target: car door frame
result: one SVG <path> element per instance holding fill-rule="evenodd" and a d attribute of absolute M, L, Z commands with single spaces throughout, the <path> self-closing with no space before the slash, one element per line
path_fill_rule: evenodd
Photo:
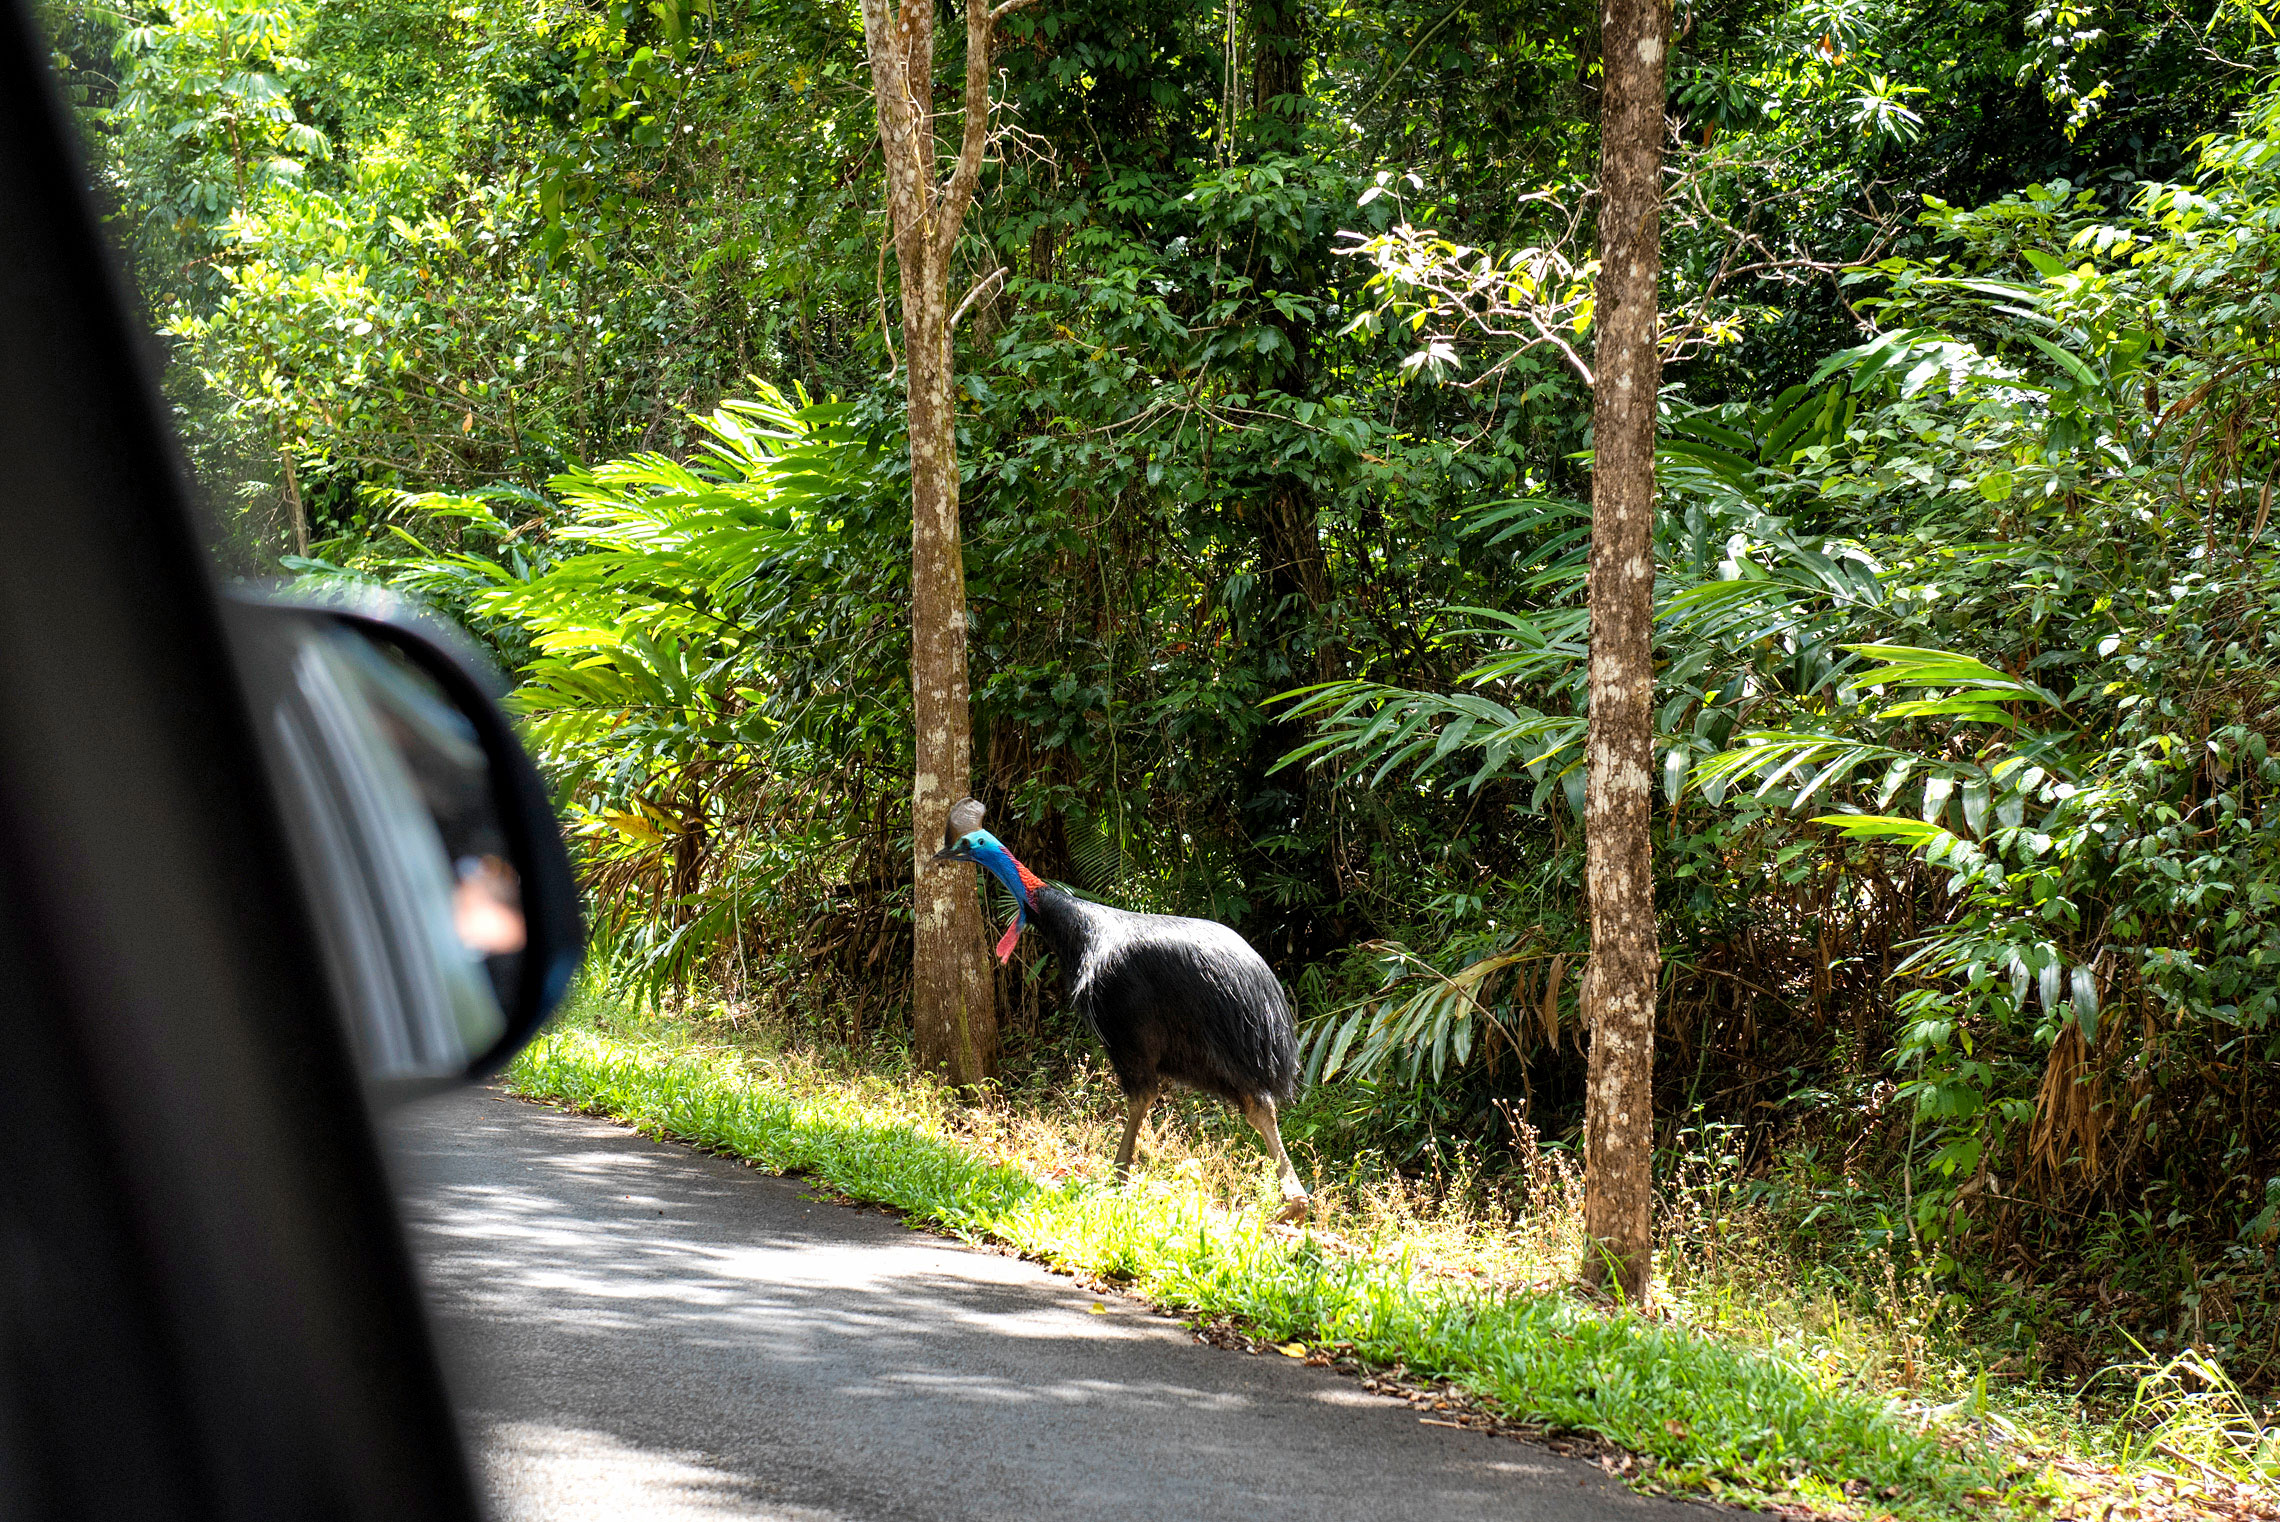
<path fill-rule="evenodd" d="M 479 1509 L 400 1223 L 223 628 L 213 571 L 127 289 L 101 231 L 28 0 L 0 0 L 0 650 L 0 1105 L 0 1517 L 473 1519 Z"/>

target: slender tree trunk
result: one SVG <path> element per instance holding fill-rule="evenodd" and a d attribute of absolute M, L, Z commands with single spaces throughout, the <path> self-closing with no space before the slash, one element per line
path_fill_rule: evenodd
<path fill-rule="evenodd" d="M 906 281 L 904 307 L 913 505 L 912 592 L 912 672 L 916 750 L 912 808 L 914 836 L 914 1024 L 920 1061 L 966 1088 L 994 1072 L 997 1047 L 995 994 L 972 870 L 946 870 L 933 863 L 952 803 L 970 792 L 972 753 L 952 365 L 947 320 L 940 298 L 915 300 Z"/>
<path fill-rule="evenodd" d="M 1252 113 L 1261 120 L 1253 124 L 1265 141 L 1279 145 L 1296 137 L 1296 124 L 1289 115 L 1273 112 L 1274 101 L 1302 93 L 1307 42 L 1303 0 L 1252 0 L 1253 48 Z"/>
<path fill-rule="evenodd" d="M 1590 593 L 1588 784 L 1585 823 L 1592 952 L 1581 995 L 1592 1039 L 1586 1117 L 1586 1226 L 1595 1248 L 1585 1272 L 1596 1283 L 1612 1279 L 1632 1304 L 1645 1304 L 1651 1281 L 1652 1046 L 1659 959 L 1650 859 L 1654 469 L 1659 360 L 1657 291 L 1665 62 L 1670 25 L 1669 0 L 1604 0 L 1600 255 L 1595 301 L 1594 463 Z"/>
<path fill-rule="evenodd" d="M 972 755 L 951 336 L 956 317 L 948 293 L 953 248 L 978 182 L 988 131 L 990 57 L 998 18 L 1030 1 L 968 0 L 964 116 L 958 150 L 947 179 L 938 179 L 933 94 L 934 9 L 929 0 L 861 0 L 901 290 L 912 485 L 912 691 L 916 749 L 912 796 L 914 864 L 913 1019 L 919 1062 L 965 1088 L 993 1073 L 997 1054 L 995 999 L 972 870 L 933 864 L 951 804 L 970 790 Z"/>
<path fill-rule="evenodd" d="M 304 502 L 298 486 L 296 467 L 289 447 L 281 446 L 280 455 L 283 471 L 283 484 L 295 556 L 307 557 L 309 548 L 308 521 Z"/>

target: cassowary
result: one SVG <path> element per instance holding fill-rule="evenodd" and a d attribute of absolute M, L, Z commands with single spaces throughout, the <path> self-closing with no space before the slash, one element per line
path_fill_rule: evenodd
<path fill-rule="evenodd" d="M 972 862 L 993 873 L 1014 897 L 1019 908 L 996 952 L 1003 962 L 1026 924 L 1034 923 L 1059 962 L 1065 999 L 1090 1025 L 1105 1047 L 1128 1103 L 1127 1127 L 1114 1164 L 1118 1180 L 1127 1176 L 1146 1112 L 1168 1086 L 1180 1085 L 1216 1095 L 1237 1109 L 1257 1131 L 1277 1166 L 1286 1221 L 1303 1217 L 1309 1202 L 1279 1136 L 1278 1107 L 1296 1097 L 1299 1073 L 1290 1006 L 1274 973 L 1252 947 L 1229 927 L 1206 920 L 1130 912 L 1080 900 L 1032 875 L 982 824 L 986 810 L 969 797 L 953 806 L 938 862 Z"/>

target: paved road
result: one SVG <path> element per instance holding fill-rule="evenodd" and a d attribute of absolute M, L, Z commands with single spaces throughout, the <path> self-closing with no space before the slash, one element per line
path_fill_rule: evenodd
<path fill-rule="evenodd" d="M 1507 1439 L 1421 1425 L 1413 1412 L 1325 1370 L 1200 1346 L 1180 1326 L 1121 1298 L 1095 1296 L 1031 1264 L 913 1232 L 886 1215 L 815 1201 L 798 1184 L 593 1121 L 473 1090 L 415 1106 L 393 1126 L 416 1240 L 470 1436 L 498 1515 L 513 1522 L 672 1519 L 1035 1519 L 1050 1522 L 1501 1518 L 1538 1522 L 1710 1522 L 1712 1511 L 1635 1497 L 1592 1468 Z"/>

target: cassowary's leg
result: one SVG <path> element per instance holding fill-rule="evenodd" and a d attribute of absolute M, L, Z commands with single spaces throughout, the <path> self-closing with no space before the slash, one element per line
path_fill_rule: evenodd
<path fill-rule="evenodd" d="M 1115 1160 L 1114 1175 L 1116 1181 L 1121 1182 L 1128 1176 L 1135 1154 L 1137 1138 L 1149 1109 L 1158 1095 L 1158 1088 L 1151 1086 L 1140 1090 L 1128 1091 L 1128 1124 Z"/>
<path fill-rule="evenodd" d="M 1302 1220 L 1309 1210 L 1309 1199 L 1285 1150 L 1279 1134 L 1279 1120 L 1275 1103 L 1270 1097 L 1260 1096 L 1246 1101 L 1242 1107 L 1243 1116 L 1258 1132 L 1277 1166 L 1281 1191 L 1285 1202 L 1278 1219 L 1288 1222 Z"/>

